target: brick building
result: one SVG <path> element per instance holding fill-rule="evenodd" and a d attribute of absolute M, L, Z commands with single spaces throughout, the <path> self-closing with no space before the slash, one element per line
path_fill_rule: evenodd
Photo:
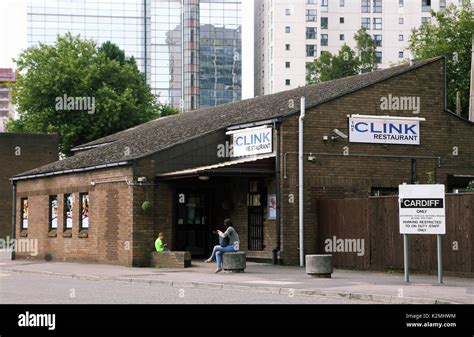
<path fill-rule="evenodd" d="M 54 259 L 68 261 L 74 260 L 129 265 L 147 265 L 158 232 L 164 232 L 171 250 L 190 250 L 195 258 L 206 257 L 217 238 L 211 232 L 218 228 L 226 217 L 231 217 L 241 237 L 241 246 L 249 258 L 291 264 L 298 263 L 298 146 L 300 98 L 305 97 L 306 114 L 304 120 L 304 244 L 306 254 L 316 253 L 316 207 L 318 199 L 393 194 L 401 182 L 435 182 L 446 184 L 448 191 L 465 188 L 474 177 L 474 124 L 446 110 L 444 58 L 436 58 L 411 65 L 405 65 L 202 110 L 161 118 L 75 148 L 76 155 L 13 177 L 17 187 L 17 236 L 39 239 L 39 258 L 49 253 Z M 26 201 L 29 208 L 29 228 L 22 228 L 22 206 Z M 57 214 L 56 223 L 51 219 Z"/>
<path fill-rule="evenodd" d="M 58 137 L 55 135 L 32 134 L 0 133 L 0 158 L 1 162 L 0 167 L 0 238 L 4 238 L 11 235 L 12 229 L 12 187 L 10 178 L 14 175 L 58 160 Z"/>

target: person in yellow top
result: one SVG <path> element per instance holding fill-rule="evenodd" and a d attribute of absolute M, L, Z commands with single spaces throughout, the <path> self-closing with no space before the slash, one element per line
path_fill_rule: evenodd
<path fill-rule="evenodd" d="M 157 252 L 166 252 L 170 250 L 167 247 L 166 249 L 167 245 L 168 244 L 164 243 L 164 236 L 162 232 L 160 232 L 158 237 L 155 242 L 155 247 Z"/>

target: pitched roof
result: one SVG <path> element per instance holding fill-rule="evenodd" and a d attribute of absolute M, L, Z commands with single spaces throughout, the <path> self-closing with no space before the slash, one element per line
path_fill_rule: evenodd
<path fill-rule="evenodd" d="M 386 69 L 293 89 L 287 91 L 207 108 L 199 110 L 180 113 L 176 115 L 159 118 L 143 124 L 82 145 L 75 149 L 91 148 L 90 150 L 79 152 L 73 156 L 17 175 L 12 179 L 29 178 L 35 175 L 69 173 L 76 170 L 91 169 L 113 165 L 124 165 L 135 159 L 139 159 L 173 146 L 231 126 L 281 117 L 299 112 L 298 101 L 303 95 L 306 99 L 306 107 L 310 108 L 336 98 L 399 75 L 442 59 L 442 56 L 418 62 L 413 65 L 406 64 Z M 292 109 L 289 104 L 291 98 L 296 102 Z"/>

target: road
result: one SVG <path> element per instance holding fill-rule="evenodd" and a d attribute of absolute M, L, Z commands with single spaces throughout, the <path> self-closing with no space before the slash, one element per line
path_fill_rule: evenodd
<path fill-rule="evenodd" d="M 2 271 L 0 275 L 0 304 L 7 304 L 137 304 L 352 304 L 365 303 L 360 301 L 314 296 L 295 296 L 264 293 L 222 290 L 216 289 L 182 288 L 151 284 L 130 283 L 102 280 L 86 280 L 64 277 Z"/>

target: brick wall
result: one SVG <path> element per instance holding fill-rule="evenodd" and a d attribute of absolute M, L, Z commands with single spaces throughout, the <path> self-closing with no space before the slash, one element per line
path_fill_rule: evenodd
<path fill-rule="evenodd" d="M 54 135 L 0 133 L 0 156 L 1 160 L 0 169 L 0 239 L 11 235 L 12 193 L 11 184 L 9 180 L 12 176 L 55 161 L 58 159 L 58 137 Z"/>
<path fill-rule="evenodd" d="M 438 169 L 436 159 L 416 159 L 417 176 L 416 180 L 422 183 L 427 181 L 427 172 L 436 172 L 436 182 L 446 183 L 448 174 L 474 174 L 474 126 L 470 123 L 444 111 L 444 68 L 443 59 L 399 76 L 307 110 L 304 126 L 304 152 L 342 154 L 346 146 L 351 154 L 390 155 L 409 156 L 405 159 L 358 157 L 341 157 L 316 155 L 316 162 L 305 161 L 305 254 L 316 253 L 316 241 L 317 225 L 316 202 L 317 198 L 340 198 L 369 196 L 372 187 L 395 187 L 404 182 L 411 183 L 411 156 L 442 156 L 442 167 Z M 403 117 L 423 117 L 427 120 L 421 123 L 421 145 L 417 146 L 350 143 L 343 139 L 323 141 L 323 135 L 332 136 L 332 130 L 336 128 L 348 134 L 348 114 L 405 116 Z M 285 263 L 298 264 L 298 158 L 296 154 L 287 154 L 287 179 L 282 179 L 282 249 L 281 256 Z M 389 94 L 396 96 L 419 96 L 421 100 L 421 112 L 417 115 L 408 112 L 380 110 L 380 98 Z M 282 176 L 284 175 L 283 164 L 285 152 L 298 152 L 298 115 L 291 115 L 284 119 L 282 127 Z M 295 204 L 289 204 L 287 200 L 290 193 L 295 195 Z M 458 146 L 459 156 L 452 156 L 454 146 Z"/>
<path fill-rule="evenodd" d="M 133 217 L 132 213 L 133 193 L 134 188 L 125 182 L 114 182 L 92 185 L 91 182 L 107 181 L 127 178 L 132 179 L 132 171 L 130 167 L 98 170 L 92 172 L 72 174 L 21 181 L 17 181 L 17 238 L 38 240 L 38 256 L 32 256 L 27 253 L 17 253 L 17 258 L 44 259 L 46 254 L 50 254 L 55 261 L 76 261 L 128 265 L 132 265 L 132 250 L 134 246 L 132 235 Z M 79 193 L 88 192 L 90 204 L 89 215 L 89 229 L 82 232 L 82 236 L 87 233 L 86 237 L 80 237 L 79 224 Z M 64 194 L 72 193 L 75 200 L 73 218 L 73 227 L 70 235 L 64 230 L 63 225 Z M 49 195 L 57 195 L 59 207 L 58 222 L 58 228 L 54 237 L 49 230 Z M 20 231 L 20 198 L 28 198 L 29 208 L 29 224 L 26 237 Z"/>

